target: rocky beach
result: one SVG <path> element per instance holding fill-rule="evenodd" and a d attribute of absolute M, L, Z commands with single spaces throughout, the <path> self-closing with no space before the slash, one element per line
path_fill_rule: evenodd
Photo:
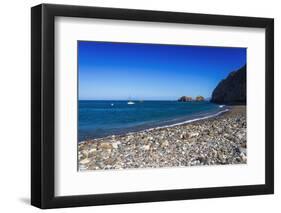
<path fill-rule="evenodd" d="M 78 171 L 96 170 L 117 169 L 148 168 L 173 167 L 200 166 L 209 165 L 240 164 L 247 163 L 246 125 L 246 105 L 240 106 L 230 106 L 228 111 L 217 116 L 210 118 L 196 121 L 189 123 L 176 125 L 168 127 L 150 129 L 121 135 L 114 135 L 92 140 L 83 141 L 78 144 Z"/>

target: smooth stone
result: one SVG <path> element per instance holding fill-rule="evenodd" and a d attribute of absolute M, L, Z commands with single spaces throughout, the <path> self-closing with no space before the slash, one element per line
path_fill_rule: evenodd
<path fill-rule="evenodd" d="M 83 164 L 87 164 L 91 161 L 89 160 L 91 159 L 87 158 L 82 160 L 78 163 Z"/>
<path fill-rule="evenodd" d="M 150 149 L 150 145 L 145 145 L 141 147 L 143 148 L 141 149 L 145 150 L 149 150 Z"/>
<path fill-rule="evenodd" d="M 103 144 L 102 142 L 99 146 L 99 148 L 104 149 L 112 149 L 112 144 L 105 142 Z"/>
<path fill-rule="evenodd" d="M 197 132 L 193 132 L 195 133 L 190 133 L 189 136 L 189 138 L 198 137 L 199 135 L 199 133 Z"/>
<path fill-rule="evenodd" d="M 116 141 L 118 142 L 113 142 L 112 145 L 113 148 L 117 149 L 121 143 L 120 141 Z"/>

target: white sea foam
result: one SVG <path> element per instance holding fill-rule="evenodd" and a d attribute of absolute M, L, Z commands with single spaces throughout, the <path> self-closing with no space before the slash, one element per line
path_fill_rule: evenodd
<path fill-rule="evenodd" d="M 144 130 L 145 131 L 152 131 L 152 130 L 165 128 L 177 126 L 185 124 L 190 123 L 201 120 L 203 120 L 218 116 L 219 115 L 228 111 L 230 110 L 228 109 L 226 109 L 224 110 L 214 114 L 203 117 L 193 119 L 184 121 L 182 122 L 177 123 L 163 126 L 151 128 Z"/>

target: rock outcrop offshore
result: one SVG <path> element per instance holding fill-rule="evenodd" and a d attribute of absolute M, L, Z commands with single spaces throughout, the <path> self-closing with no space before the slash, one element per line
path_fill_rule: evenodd
<path fill-rule="evenodd" d="M 236 105 L 245 105 L 246 103 L 246 65 L 245 65 L 236 71 L 231 72 L 227 77 L 227 78 L 221 81 L 214 90 L 212 94 L 211 102 L 219 104 Z"/>
<path fill-rule="evenodd" d="M 205 98 L 202 96 L 197 96 L 193 101 L 192 97 L 188 96 L 183 96 L 178 99 L 179 102 L 183 102 L 198 101 L 205 101 Z"/>
<path fill-rule="evenodd" d="M 181 102 L 187 102 L 192 101 L 192 97 L 187 96 L 183 96 L 179 98 L 178 101 Z"/>
<path fill-rule="evenodd" d="M 195 100 L 198 101 L 205 101 L 205 98 L 202 96 L 197 96 Z"/>

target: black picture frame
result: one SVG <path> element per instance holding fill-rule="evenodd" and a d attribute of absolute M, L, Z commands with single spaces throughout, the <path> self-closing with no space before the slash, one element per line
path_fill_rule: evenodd
<path fill-rule="evenodd" d="M 274 193 L 274 20 L 270 18 L 265 18 L 230 16 L 186 13 L 155 11 L 123 9 L 119 9 L 96 7 L 58 5 L 48 4 L 42 4 L 31 8 L 31 113 L 31 204 L 42 209 L 51 208 L 70 207 L 113 204 L 148 202 L 176 200 L 204 198 L 215 198 L 220 197 L 270 194 Z M 233 186 L 206 188 L 153 191 L 122 193 L 62 196 L 58 197 L 54 195 L 55 184 L 54 155 L 54 145 L 55 115 L 54 106 L 55 102 L 54 67 L 54 21 L 57 16 L 109 19 L 153 22 L 230 26 L 258 28 L 264 28 L 266 33 L 265 66 L 266 103 L 265 154 L 265 184 L 259 185 Z"/>

